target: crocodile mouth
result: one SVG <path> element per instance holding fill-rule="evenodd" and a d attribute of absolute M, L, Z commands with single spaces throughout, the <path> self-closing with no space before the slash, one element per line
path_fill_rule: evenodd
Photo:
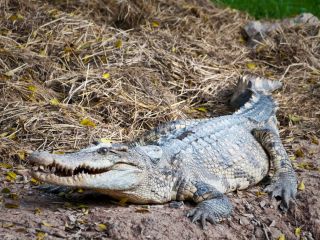
<path fill-rule="evenodd" d="M 114 166 L 99 168 L 91 167 L 87 165 L 83 164 L 75 168 L 69 168 L 68 166 L 64 166 L 54 161 L 49 165 L 37 165 L 32 168 L 32 175 L 38 179 L 43 181 L 47 181 L 59 179 L 63 180 L 63 179 L 75 182 L 80 181 L 85 178 L 91 177 L 92 178 L 98 177 L 107 173 L 111 171 L 121 171 L 139 169 L 133 165 L 128 163 L 124 163 L 120 162 L 113 165 Z"/>

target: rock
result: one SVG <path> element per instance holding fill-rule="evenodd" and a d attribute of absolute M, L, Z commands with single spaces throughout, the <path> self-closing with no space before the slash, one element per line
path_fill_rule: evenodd
<path fill-rule="evenodd" d="M 245 226 L 250 224 L 250 222 L 247 217 L 240 216 L 242 217 L 239 218 L 239 222 L 240 224 Z"/>
<path fill-rule="evenodd" d="M 264 239 L 264 233 L 263 229 L 262 229 L 259 227 L 258 226 L 255 230 L 254 234 L 257 240 L 258 239 Z"/>

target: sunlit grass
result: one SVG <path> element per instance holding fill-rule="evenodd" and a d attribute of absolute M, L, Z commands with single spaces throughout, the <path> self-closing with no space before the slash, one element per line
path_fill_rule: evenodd
<path fill-rule="evenodd" d="M 282 18 L 289 17 L 305 12 L 309 12 L 319 17 L 320 17 L 320 0 L 246 0 L 248 1 L 240 0 L 211 0 L 214 2 L 228 6 L 237 9 L 248 12 L 251 15 L 258 19 L 261 18 Z"/>

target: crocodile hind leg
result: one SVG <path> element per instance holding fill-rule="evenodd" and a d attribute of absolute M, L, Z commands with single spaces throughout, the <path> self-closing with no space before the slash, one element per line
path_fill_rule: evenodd
<path fill-rule="evenodd" d="M 191 218 L 192 222 L 200 221 L 203 228 L 205 227 L 207 221 L 213 224 L 217 223 L 230 216 L 232 212 L 232 206 L 227 197 L 220 192 L 212 186 L 202 182 L 196 182 L 194 185 L 197 191 L 193 195 L 193 200 L 199 204 L 186 215 Z"/>
<path fill-rule="evenodd" d="M 278 135 L 273 131 L 269 129 L 253 129 L 253 134 L 266 151 L 267 152 L 274 167 L 275 172 L 270 184 L 264 189 L 273 197 L 281 197 L 282 201 L 281 200 L 280 208 L 285 211 L 288 210 L 290 200 L 294 200 L 297 192 L 297 178 L 293 168 L 286 152 L 284 148 Z"/>

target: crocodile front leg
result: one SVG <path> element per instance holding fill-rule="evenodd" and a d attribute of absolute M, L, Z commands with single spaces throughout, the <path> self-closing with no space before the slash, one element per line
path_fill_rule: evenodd
<path fill-rule="evenodd" d="M 288 210 L 290 200 L 294 200 L 297 192 L 297 178 L 293 168 L 286 152 L 284 148 L 278 135 L 269 129 L 253 129 L 253 134 L 263 147 L 267 152 L 274 167 L 275 173 L 272 179 L 270 184 L 265 189 L 266 192 L 270 193 L 271 197 L 281 197 L 282 201 L 281 200 L 280 208 L 285 211 Z"/>
<path fill-rule="evenodd" d="M 225 196 L 215 188 L 212 186 L 202 182 L 194 182 L 194 186 L 196 190 L 192 198 L 198 205 L 187 214 L 188 217 L 191 217 L 192 222 L 200 221 L 203 228 L 205 227 L 207 221 L 213 224 L 217 223 L 230 216 L 232 212 L 232 206 L 227 197 Z"/>

